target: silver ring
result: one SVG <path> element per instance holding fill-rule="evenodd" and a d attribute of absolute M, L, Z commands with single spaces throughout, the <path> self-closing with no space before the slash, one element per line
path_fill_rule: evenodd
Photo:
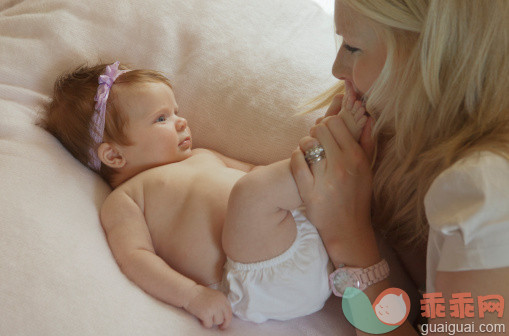
<path fill-rule="evenodd" d="M 325 151 L 323 147 L 319 144 L 310 149 L 305 151 L 305 159 L 307 163 L 309 166 L 320 161 L 325 158 Z"/>

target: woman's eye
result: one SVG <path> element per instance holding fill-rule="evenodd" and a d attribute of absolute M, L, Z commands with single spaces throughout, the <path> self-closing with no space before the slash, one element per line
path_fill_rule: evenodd
<path fill-rule="evenodd" d="M 351 46 L 347 44 L 343 44 L 344 48 L 348 51 L 353 54 L 354 53 L 360 50 L 361 49 L 357 48 Z"/>

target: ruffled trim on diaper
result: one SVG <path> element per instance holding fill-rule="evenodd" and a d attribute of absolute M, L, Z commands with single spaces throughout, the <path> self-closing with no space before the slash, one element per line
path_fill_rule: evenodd
<path fill-rule="evenodd" d="M 227 260 L 230 267 L 237 270 L 247 271 L 248 270 L 257 270 L 266 268 L 273 267 L 286 261 L 292 257 L 296 251 L 305 240 L 301 239 L 304 234 L 310 233 L 314 233 L 318 234 L 315 227 L 311 224 L 299 209 L 291 211 L 296 223 L 297 228 L 297 232 L 295 240 L 289 248 L 281 254 L 268 260 L 251 263 L 243 263 L 234 261 L 227 257 Z M 307 228 L 303 228 L 303 226 L 307 226 Z"/>

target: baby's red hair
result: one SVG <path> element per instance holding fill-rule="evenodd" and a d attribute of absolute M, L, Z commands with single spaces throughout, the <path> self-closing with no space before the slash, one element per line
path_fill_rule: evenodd
<path fill-rule="evenodd" d="M 89 151 L 94 144 L 90 135 L 90 125 L 95 106 L 94 98 L 98 87 L 98 79 L 108 64 L 102 64 L 90 67 L 83 65 L 71 72 L 59 76 L 55 83 L 53 97 L 47 108 L 46 114 L 41 123 L 44 128 L 57 138 L 70 153 L 85 166 L 89 167 L 90 158 Z M 130 85 L 150 82 L 163 83 L 172 88 L 168 79 L 159 72 L 151 70 L 132 70 L 119 76 L 111 88 L 106 108 L 104 137 L 103 141 L 110 142 L 126 146 L 131 144 L 126 134 L 126 130 L 129 121 L 125 114 L 115 106 L 116 95 L 115 88 L 119 84 Z M 110 185 L 115 173 L 114 169 L 102 164 L 99 173 Z M 130 69 L 121 64 L 118 69 L 125 70 Z"/>

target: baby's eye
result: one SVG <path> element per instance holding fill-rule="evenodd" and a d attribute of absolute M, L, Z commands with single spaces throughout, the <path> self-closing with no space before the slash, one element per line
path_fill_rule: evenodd
<path fill-rule="evenodd" d="M 156 121 L 157 122 L 162 122 L 166 121 L 167 117 L 166 119 L 166 116 L 162 115 L 158 117 Z"/>

